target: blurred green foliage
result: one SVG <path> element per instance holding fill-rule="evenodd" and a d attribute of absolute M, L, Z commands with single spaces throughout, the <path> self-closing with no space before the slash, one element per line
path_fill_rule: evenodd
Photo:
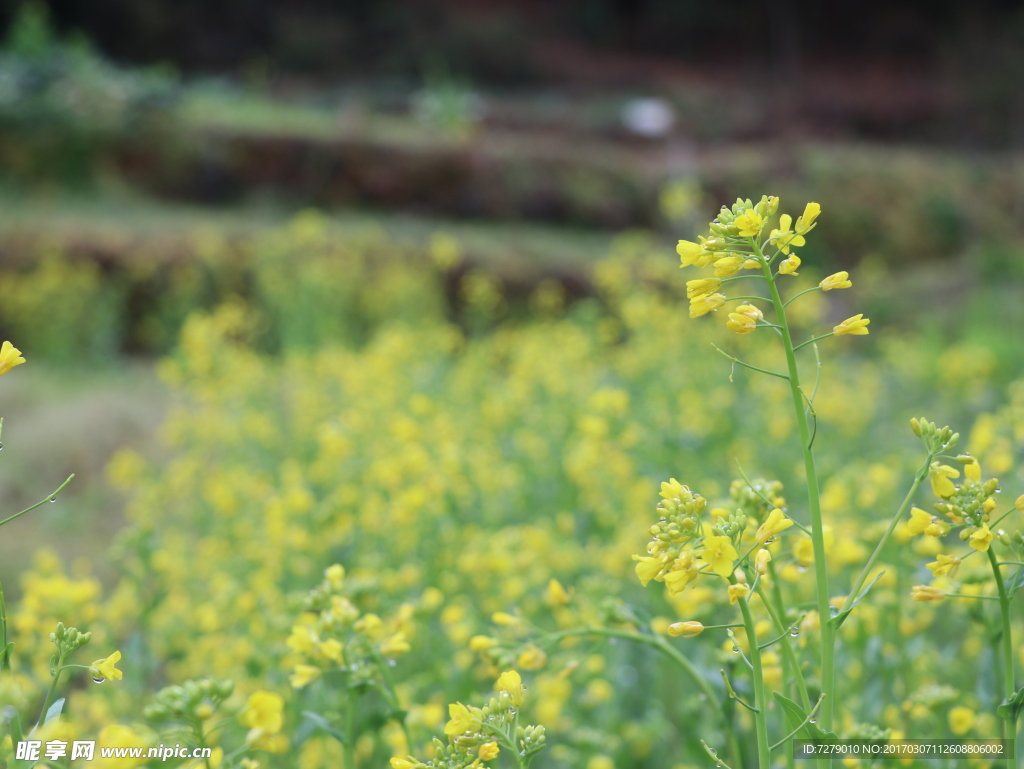
<path fill-rule="evenodd" d="M 27 182 L 50 178 L 72 183 L 92 174 L 97 161 L 115 142 L 134 141 L 153 134 L 165 118 L 177 92 L 173 81 L 164 71 L 123 69 L 107 61 L 82 37 L 67 41 L 59 39 L 50 26 L 45 6 L 32 3 L 23 5 L 12 25 L 0 56 L 0 156 L 6 173 Z"/>

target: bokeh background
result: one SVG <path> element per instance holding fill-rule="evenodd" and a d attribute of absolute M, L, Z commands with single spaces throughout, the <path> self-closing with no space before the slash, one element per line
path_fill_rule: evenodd
<path fill-rule="evenodd" d="M 1 498 L 18 510 L 77 472 L 61 503 L 2 530 L 0 576 L 15 604 L 23 591 L 18 576 L 45 547 L 108 590 L 124 581 L 140 514 L 124 536 L 136 456 L 160 473 L 210 436 L 180 413 L 220 387 L 224 414 L 242 402 L 275 425 L 302 417 L 260 401 L 252 382 L 238 382 L 237 404 L 213 368 L 224 344 L 242 339 L 265 367 L 244 375 L 285 384 L 293 357 L 343 349 L 347 362 L 446 402 L 475 398 L 500 456 L 509 416 L 475 390 L 522 374 L 508 360 L 553 354 L 564 372 L 591 372 L 539 404 L 579 403 L 581 423 L 548 435 L 550 455 L 486 492 L 501 495 L 517 483 L 537 486 L 500 513 L 515 521 L 527 499 L 534 515 L 604 515 L 579 478 L 612 449 L 630 454 L 651 433 L 605 433 L 584 417 L 661 419 L 672 383 L 661 370 L 656 387 L 622 359 L 596 374 L 604 349 L 656 328 L 680 333 L 679 350 L 708 350 L 712 320 L 689 326 L 643 312 L 685 313 L 673 249 L 737 196 L 779 195 L 795 215 L 809 199 L 822 203 L 822 221 L 802 255 L 808 281 L 848 268 L 856 287 L 820 312 L 825 320 L 865 312 L 873 332 L 834 382 L 843 389 L 822 424 L 825 437 L 889 452 L 896 433 L 873 430 L 881 412 L 900 420 L 925 403 L 943 403 L 940 423 L 1002 408 L 1009 384 L 1024 373 L 1024 7 L 1014 2 L 881 2 L 594 0 L 576 2 L 245 0 L 55 0 L 2 4 L 0 32 L 0 334 L 21 349 L 30 362 L 0 382 L 5 423 Z M 714 446 L 737 446 L 750 426 L 739 401 L 706 385 L 678 430 L 660 425 L 628 473 L 653 485 Z M 392 326 L 447 325 L 486 360 L 487 375 L 428 374 L 412 353 L 386 351 Z M 271 465 L 333 443 L 310 425 L 302 440 L 247 421 L 242 433 Z M 292 591 L 349 550 L 340 536 L 288 579 Z M 677 375 L 724 384 L 726 361 L 708 356 Z M 187 500 L 148 496 L 148 532 L 165 504 L 187 528 Z M 400 448 L 402 399 L 372 406 Z M 638 411 L 592 393 L 604 386 L 623 386 Z M 670 302 L 630 306 L 624 284 Z M 542 466 L 559 466 L 559 491 L 544 490 Z M 543 325 L 559 322 L 587 330 L 586 341 Z M 765 414 L 754 421 L 769 435 L 787 435 Z M 176 677 L 155 663 L 146 675 L 156 683 Z M 468 462 L 478 445 L 469 430 L 460 445 Z M 589 352 L 578 360 L 557 358 L 578 343 Z M 768 459 L 763 471 L 793 472 L 782 460 Z M 1003 464 L 1013 468 L 1020 453 L 1004 446 Z M 643 547 L 643 525 L 624 552 Z M 221 340 L 202 351 L 202 332 Z M 726 459 L 716 485 L 727 490 Z M 584 758 L 612 750 L 579 748 Z"/>

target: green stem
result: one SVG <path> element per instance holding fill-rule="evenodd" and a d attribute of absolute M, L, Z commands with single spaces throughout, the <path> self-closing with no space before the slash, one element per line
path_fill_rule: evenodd
<path fill-rule="evenodd" d="M 809 710 L 811 706 L 809 695 L 800 665 L 793 650 L 789 637 L 789 629 L 783 621 L 784 615 L 779 615 L 782 608 L 781 597 L 777 581 L 773 579 L 779 607 L 773 606 L 762 584 L 758 586 L 757 591 L 778 631 L 784 635 L 781 640 L 784 656 L 788 665 L 793 671 L 801 700 L 805 710 Z"/>
<path fill-rule="evenodd" d="M 767 279 L 782 336 L 789 374 L 789 381 L 800 437 L 804 460 L 808 497 L 816 588 L 816 604 L 819 615 L 821 670 L 821 692 L 824 696 L 822 712 L 822 727 L 830 730 L 833 722 L 834 664 L 835 631 L 828 621 L 831 616 L 830 599 L 819 488 L 814 456 L 811 447 L 811 434 L 804 406 L 804 396 L 800 388 L 799 373 L 793 344 L 784 305 L 769 265 L 758 245 L 754 242 L 755 248 L 762 262 L 763 271 Z"/>
<path fill-rule="evenodd" d="M 8 642 L 7 621 L 7 611 L 2 586 L 0 584 L 0 671 L 11 672 L 11 664 L 10 655 L 7 649 Z"/>
<path fill-rule="evenodd" d="M 37 722 L 37 728 L 43 724 L 46 715 L 49 708 L 59 680 L 61 674 L 63 670 L 63 656 L 59 656 L 56 667 L 51 677 L 51 683 L 44 700 L 42 709 Z"/>
<path fill-rule="evenodd" d="M 813 338 L 798 345 L 794 346 L 794 352 L 806 346 L 814 343 L 821 340 L 834 336 L 834 332 L 830 332 Z"/>
<path fill-rule="evenodd" d="M 945 597 L 952 598 L 960 598 L 976 600 L 983 600 L 1000 601 L 1001 599 L 994 596 L 976 595 L 956 593 L 945 593 Z"/>
<path fill-rule="evenodd" d="M 787 306 L 796 299 L 803 295 L 814 291 L 821 290 L 821 286 L 816 286 L 811 288 L 804 290 L 796 294 L 786 301 L 783 306 Z"/>
<path fill-rule="evenodd" d="M 998 590 L 1002 627 L 1003 672 L 1005 701 L 1009 702 L 1015 692 L 1015 683 L 1013 653 L 1009 607 L 1009 600 L 994 550 L 990 546 L 988 554 Z M 1005 716 L 1003 735 L 1004 739 L 1011 740 L 1015 738 L 1016 730 L 1016 719 L 1013 714 L 1009 713 Z"/>
<path fill-rule="evenodd" d="M 788 638 L 784 643 L 783 670 L 784 689 L 787 695 L 791 695 L 790 684 L 795 678 L 800 696 L 806 709 L 809 703 L 809 698 L 799 661 L 794 653 Z M 782 619 L 786 616 L 785 607 L 780 584 L 776 576 L 773 565 L 769 561 L 768 568 L 771 578 L 772 592 L 775 603 L 775 612 L 766 597 L 763 587 L 759 587 L 759 592 L 777 628 L 782 625 Z M 795 759 L 791 750 L 787 750 L 784 755 L 787 769 L 795 769 Z"/>
<path fill-rule="evenodd" d="M 382 686 L 381 691 L 388 705 L 392 710 L 391 717 L 398 721 L 409 749 L 412 750 L 412 742 L 406 721 L 405 714 L 400 704 L 390 667 L 381 653 L 372 647 L 371 652 L 381 672 Z"/>
<path fill-rule="evenodd" d="M 757 367 L 747 363 L 735 357 L 730 355 L 723 350 L 712 343 L 712 347 L 715 349 L 725 357 L 734 363 L 758 372 L 782 379 L 790 379 L 787 375 L 782 374 Z"/>
<path fill-rule="evenodd" d="M 52 502 L 56 500 L 57 494 L 58 496 L 76 475 L 71 474 L 65 482 L 60 485 L 55 491 L 39 502 L 1 521 L 0 520 L 0 527 L 31 511 L 43 505 L 48 501 Z"/>
<path fill-rule="evenodd" d="M 748 642 L 751 652 L 750 659 L 753 669 L 754 705 L 756 709 L 753 713 L 755 723 L 758 751 L 758 763 L 759 769 L 770 769 L 771 764 L 770 755 L 770 748 L 767 729 L 767 702 L 763 677 L 761 654 L 758 648 L 753 618 L 747 600 L 743 599 L 738 602 L 742 613 Z"/>
<path fill-rule="evenodd" d="M 356 699 L 353 689 L 349 689 L 348 693 L 346 714 L 345 715 L 345 741 L 343 746 L 344 762 L 344 769 L 355 769 L 355 721 Z"/>
<path fill-rule="evenodd" d="M 919 470 L 910 489 L 906 495 L 901 505 L 890 522 L 889 526 L 872 553 L 853 585 L 847 599 L 854 602 L 868 577 L 873 566 L 889 538 L 904 515 L 919 487 L 926 477 L 933 456 L 930 452 L 924 464 Z"/>

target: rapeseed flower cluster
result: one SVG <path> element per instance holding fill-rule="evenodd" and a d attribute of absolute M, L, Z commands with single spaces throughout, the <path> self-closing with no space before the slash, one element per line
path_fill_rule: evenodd
<path fill-rule="evenodd" d="M 702 735 L 728 763 L 730 742 L 752 757 L 757 733 L 752 665 L 758 656 L 771 734 L 793 731 L 775 691 L 808 713 L 818 704 L 821 629 L 835 628 L 840 654 L 832 732 L 996 735 L 990 688 L 1004 667 L 983 639 L 1001 626 L 988 552 L 1013 553 L 1017 536 L 1001 508 L 986 513 L 985 479 L 946 449 L 929 458 L 920 493 L 931 487 L 931 462 L 947 509 L 935 510 L 915 496 L 883 542 L 915 464 L 898 437 L 879 431 L 924 399 L 939 409 L 961 408 L 969 391 L 997 400 L 979 378 L 951 381 L 949 397 L 933 391 L 934 370 L 919 339 L 891 332 L 865 357 L 843 357 L 839 346 L 821 345 L 822 386 L 800 385 L 813 434 L 803 441 L 789 381 L 776 376 L 735 376 L 707 361 L 706 351 L 724 332 L 677 311 L 683 296 L 719 306 L 747 365 L 783 374 L 771 291 L 740 298 L 729 283 L 737 278 L 767 288 L 745 253 L 754 237 L 782 293 L 791 328 L 866 334 L 864 317 L 826 322 L 830 292 L 867 283 L 842 271 L 821 280 L 803 250 L 820 218 L 816 212 L 772 221 L 769 202 L 757 239 L 746 200 L 718 235 L 743 264 L 710 262 L 694 286 L 648 239 L 624 236 L 594 269 L 595 300 L 572 304 L 550 283 L 528 301 L 536 316 L 511 319 L 501 280 L 466 256 L 450 236 L 436 238 L 422 264 L 376 259 L 393 248 L 381 234 L 356 247 L 338 245 L 308 216 L 261 241 L 260 301 L 238 299 L 186 321 L 177 350 L 159 368 L 175 400 L 163 428 L 167 462 L 124 449 L 109 463 L 109 481 L 124 494 L 129 525 L 115 545 L 118 578 L 107 591 L 84 569 L 43 554 L 21 578 L 21 597 L 10 606 L 20 666 L 3 688 L 36 715 L 49 652 L 36 642 L 64 618 L 93 633 L 88 659 L 123 651 L 124 680 L 75 691 L 62 722 L 90 735 L 114 724 L 155 745 L 198 718 L 221 752 L 224 767 L 255 761 L 266 767 L 374 766 L 505 762 L 524 747 L 487 732 L 480 695 L 515 671 L 529 680 L 528 710 L 551 744 L 535 765 L 656 766 L 666 754 L 699 766 Z M 979 466 L 1015 483 L 1024 388 L 1017 387 L 998 410 L 979 419 L 966 442 Z M 141 720 L 140 691 L 205 681 L 235 683 L 226 700 L 201 697 L 172 718 Z M 791 451 L 809 443 L 819 455 L 821 529 L 810 520 L 804 468 L 795 469 Z M 910 589 L 930 577 L 941 601 L 911 601 Z M 701 490 L 668 480 L 651 527 L 658 482 L 673 474 Z M 817 565 L 830 579 L 824 607 L 818 605 Z M 642 526 L 652 547 L 630 562 Z M 641 573 L 667 590 L 645 591 L 633 574 Z M 728 484 L 737 464 L 752 475 Z M 691 673 L 725 671 L 702 684 Z M 1012 614 L 1013 638 L 1024 628 Z"/>
<path fill-rule="evenodd" d="M 526 699 L 521 675 L 513 669 L 502 673 L 495 684 L 495 695 L 482 707 L 468 706 L 460 702 L 449 705 L 448 712 L 450 717 L 443 730 L 448 740 L 447 745 L 437 738 L 432 741 L 433 757 L 427 761 L 421 761 L 411 756 L 405 758 L 393 757 L 390 762 L 393 769 L 476 769 L 486 762 L 496 760 L 504 748 L 511 755 L 521 769 L 526 769 L 536 754 L 543 750 L 546 742 L 545 727 L 538 725 L 521 725 L 519 721 L 520 710 Z"/>

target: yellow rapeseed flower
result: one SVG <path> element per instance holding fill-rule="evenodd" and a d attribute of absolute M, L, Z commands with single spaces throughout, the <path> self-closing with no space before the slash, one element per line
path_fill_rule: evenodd
<path fill-rule="evenodd" d="M 525 691 L 520 674 L 514 670 L 502 672 L 495 685 L 495 689 L 501 692 L 505 692 L 509 695 L 511 703 L 517 706 L 522 704 L 525 698 Z"/>
<path fill-rule="evenodd" d="M 932 490 L 936 497 L 946 498 L 950 497 L 955 491 L 955 487 L 950 479 L 958 478 L 960 475 L 959 471 L 952 467 L 933 461 L 930 466 L 929 475 Z"/>
<path fill-rule="evenodd" d="M 337 639 L 327 639 L 319 644 L 317 648 L 320 654 L 327 659 L 340 663 L 343 661 L 343 645 Z"/>
<path fill-rule="evenodd" d="M 444 733 L 450 736 L 459 735 L 469 732 L 479 732 L 482 722 L 482 712 L 477 708 L 464 705 L 460 701 L 449 705 L 449 713 L 450 719 L 444 727 Z"/>
<path fill-rule="evenodd" d="M 321 670 L 315 666 L 300 664 L 295 666 L 294 672 L 290 677 L 290 682 L 293 688 L 302 688 L 319 678 L 321 674 Z"/>
<path fill-rule="evenodd" d="M 841 323 L 834 327 L 833 331 L 836 336 L 845 335 L 866 335 L 870 333 L 867 327 L 871 319 L 863 318 L 863 314 L 858 314 L 845 320 Z"/>
<path fill-rule="evenodd" d="M 480 745 L 478 752 L 479 759 L 482 761 L 488 761 L 498 757 L 500 750 L 496 740 Z"/>
<path fill-rule="evenodd" d="M 819 204 L 815 202 L 808 202 L 802 215 L 797 220 L 795 230 L 798 234 L 805 234 L 813 229 L 815 221 L 820 214 L 821 208 Z"/>
<path fill-rule="evenodd" d="M 739 231 L 739 235 L 743 237 L 756 236 L 760 233 L 764 225 L 764 218 L 751 210 L 733 219 L 733 225 L 737 227 Z"/>
<path fill-rule="evenodd" d="M 121 653 L 116 651 L 106 658 L 95 661 L 90 667 L 91 673 L 95 679 L 114 680 L 118 680 L 122 679 L 122 671 L 118 670 L 115 666 L 121 658 Z"/>
<path fill-rule="evenodd" d="M 935 561 L 927 564 L 927 568 L 937 577 L 942 576 L 955 576 L 961 562 L 960 558 L 950 555 L 938 554 Z"/>
<path fill-rule="evenodd" d="M 664 565 L 661 558 L 634 555 L 633 559 L 637 561 L 635 569 L 636 573 L 644 587 L 661 572 Z"/>
<path fill-rule="evenodd" d="M 976 459 L 971 458 L 971 460 L 964 465 L 964 472 L 965 478 L 974 481 L 980 481 L 982 474 L 980 463 L 978 463 Z"/>
<path fill-rule="evenodd" d="M 786 517 L 781 509 L 776 508 L 771 511 L 766 519 L 759 527 L 755 535 L 756 541 L 762 544 L 773 538 L 785 530 L 793 526 L 794 522 Z"/>
<path fill-rule="evenodd" d="M 849 275 L 847 271 L 840 271 L 823 279 L 819 284 L 823 291 L 827 291 L 835 289 L 843 289 L 851 287 L 852 283 L 849 279 Z"/>
<path fill-rule="evenodd" d="M 746 260 L 745 257 L 737 255 L 728 255 L 719 259 L 714 262 L 714 275 L 720 278 L 733 276 L 743 268 Z"/>
<path fill-rule="evenodd" d="M 723 305 L 727 298 L 722 293 L 714 293 L 701 295 L 691 300 L 689 307 L 689 314 L 691 318 L 697 318 L 717 309 Z"/>
<path fill-rule="evenodd" d="M 913 586 L 911 593 L 912 600 L 920 602 L 938 601 L 946 597 L 946 593 L 942 590 L 933 586 L 923 585 Z"/>
<path fill-rule="evenodd" d="M 717 278 L 707 278 L 703 279 L 698 279 L 687 281 L 686 285 L 687 289 L 687 299 L 691 299 L 704 294 L 714 293 L 720 288 L 722 281 Z"/>
<path fill-rule="evenodd" d="M 770 235 L 770 240 L 773 240 L 777 248 L 783 253 L 789 255 L 791 247 L 799 247 L 805 245 L 806 241 L 801 235 L 795 233 L 790 229 L 792 224 L 792 217 L 788 214 L 783 214 L 780 218 L 780 224 L 779 229 L 774 229 Z"/>
<path fill-rule="evenodd" d="M 393 658 L 410 651 L 411 647 L 407 640 L 404 632 L 400 631 L 383 641 L 380 645 L 379 650 L 382 655 Z"/>
<path fill-rule="evenodd" d="M 546 664 L 547 658 L 545 652 L 537 646 L 530 644 L 520 653 L 517 659 L 517 665 L 526 670 L 539 670 Z"/>
<path fill-rule="evenodd" d="M 687 490 L 687 487 L 680 483 L 674 478 L 670 478 L 669 482 L 662 482 L 660 489 L 660 496 L 665 499 L 669 499 L 680 496 Z"/>
<path fill-rule="evenodd" d="M 671 595 L 679 594 L 698 579 L 699 573 L 699 568 L 694 560 L 692 552 L 688 551 L 679 556 L 673 563 L 671 567 L 664 577 L 664 581 Z"/>
<path fill-rule="evenodd" d="M 738 601 L 746 599 L 750 592 L 749 584 L 741 583 L 739 584 L 733 584 L 728 586 L 728 593 L 730 604 L 736 604 Z"/>
<path fill-rule="evenodd" d="M 753 332 L 757 326 L 757 321 L 764 316 L 759 309 L 752 305 L 748 304 L 742 304 L 737 307 L 735 312 L 729 314 L 729 319 L 726 324 L 726 327 L 738 334 L 747 334 Z"/>
<path fill-rule="evenodd" d="M 956 735 L 964 735 L 973 727 L 975 720 L 975 712 L 968 708 L 963 706 L 958 706 L 951 709 L 948 714 L 948 721 L 950 729 Z"/>
<path fill-rule="evenodd" d="M 700 244 L 684 240 L 680 240 L 676 249 L 681 261 L 681 267 L 685 267 L 694 264 L 704 251 L 704 247 Z"/>
<path fill-rule="evenodd" d="M 339 564 L 335 564 L 325 569 L 325 578 L 330 585 L 335 590 L 339 590 L 343 587 L 345 574 L 345 570 L 343 566 Z"/>
<path fill-rule="evenodd" d="M 498 645 L 499 641 L 495 638 L 483 635 L 476 635 L 471 638 L 469 642 L 469 647 L 472 651 L 477 652 L 485 651 Z"/>
<path fill-rule="evenodd" d="M 367 613 L 354 623 L 354 630 L 362 633 L 373 640 L 379 639 L 385 631 L 383 624 L 383 620 L 377 615 L 373 613 Z"/>
<path fill-rule="evenodd" d="M 283 718 L 284 700 L 279 694 L 265 690 L 258 690 L 249 696 L 245 708 L 239 716 L 239 721 L 246 727 L 258 733 L 250 738 L 254 738 L 263 735 L 277 734 L 283 726 Z"/>
<path fill-rule="evenodd" d="M 793 552 L 794 556 L 801 566 L 807 566 L 814 562 L 814 554 L 813 541 L 807 536 L 799 537 L 793 547 Z"/>
<path fill-rule="evenodd" d="M 419 763 L 412 757 L 404 758 L 392 757 L 390 760 L 391 769 L 412 769 Z"/>
<path fill-rule="evenodd" d="M 308 625 L 297 625 L 292 628 L 292 632 L 286 641 L 287 646 L 297 653 L 311 653 L 316 649 L 319 642 L 315 631 Z"/>
<path fill-rule="evenodd" d="M 20 351 L 16 348 L 8 341 L 4 341 L 0 350 L 0 376 L 6 374 L 13 368 L 26 362 Z"/>
<path fill-rule="evenodd" d="M 758 550 L 755 556 L 755 570 L 762 576 L 766 575 L 768 570 L 768 563 L 772 560 L 771 553 L 766 549 L 763 548 Z"/>
<path fill-rule="evenodd" d="M 723 578 L 727 578 L 732 574 L 738 554 L 730 538 L 726 536 L 709 535 L 704 538 L 704 549 L 701 555 L 703 559 L 713 571 Z"/>
<path fill-rule="evenodd" d="M 994 538 L 994 534 L 989 528 L 987 524 L 983 524 L 980 528 L 975 531 L 970 537 L 968 544 L 973 548 L 978 551 L 984 552 L 989 550 L 991 544 Z"/>
<path fill-rule="evenodd" d="M 682 637 L 687 638 L 694 637 L 702 633 L 705 630 L 703 624 L 697 621 L 685 621 L 671 624 L 668 628 L 668 635 L 675 637 Z"/>
<path fill-rule="evenodd" d="M 557 579 L 553 578 L 548 582 L 547 592 L 547 596 L 550 602 L 557 605 L 568 605 L 572 599 L 571 594 Z"/>
<path fill-rule="evenodd" d="M 801 259 L 796 254 L 792 254 L 779 264 L 778 273 L 786 275 L 799 275 L 796 271 L 801 266 Z"/>
<path fill-rule="evenodd" d="M 936 517 L 922 509 L 913 506 L 910 512 L 910 519 L 907 524 L 908 531 L 912 534 L 922 534 L 934 521 Z"/>

